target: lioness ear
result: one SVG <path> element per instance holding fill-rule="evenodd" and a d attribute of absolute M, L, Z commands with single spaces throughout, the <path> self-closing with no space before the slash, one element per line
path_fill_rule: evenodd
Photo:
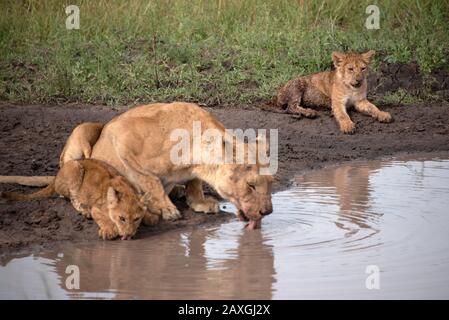
<path fill-rule="evenodd" d="M 107 191 L 107 203 L 108 207 L 114 207 L 117 205 L 118 201 L 118 197 L 116 191 L 111 187 L 109 187 Z"/>
<path fill-rule="evenodd" d="M 367 52 L 362 54 L 363 60 L 368 64 L 370 63 L 372 58 L 375 54 L 375 51 L 374 50 L 370 50 Z"/>
<path fill-rule="evenodd" d="M 342 62 L 345 59 L 346 55 L 346 54 L 339 52 L 333 52 L 332 55 L 332 60 L 334 64 L 335 67 L 338 67 Z"/>

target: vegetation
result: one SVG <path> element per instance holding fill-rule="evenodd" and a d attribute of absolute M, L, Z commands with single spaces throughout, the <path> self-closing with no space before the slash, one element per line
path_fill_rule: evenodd
<path fill-rule="evenodd" d="M 206 104 L 247 104 L 271 97 L 279 85 L 296 75 L 323 70 L 331 66 L 330 55 L 333 50 L 352 51 L 377 50 L 376 65 L 385 62 L 406 62 L 417 61 L 424 73 L 436 69 L 449 69 L 449 2 L 444 0 L 387 0 L 383 1 L 323 0 L 169 0 L 162 1 L 136 0 L 127 1 L 87 0 L 0 0 L 0 99 L 15 102 L 63 102 L 72 101 L 90 103 L 123 104 L 143 102 L 180 100 L 200 102 Z M 369 30 L 365 28 L 366 6 L 376 4 L 380 10 L 380 30 Z M 77 4 L 80 10 L 80 30 L 67 30 L 65 7 L 70 4 Z"/>

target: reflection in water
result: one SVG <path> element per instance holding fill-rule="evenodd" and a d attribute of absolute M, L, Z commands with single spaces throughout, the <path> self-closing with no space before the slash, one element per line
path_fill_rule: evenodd
<path fill-rule="evenodd" d="M 347 165 L 343 165 L 336 168 L 325 169 L 318 171 L 312 175 L 304 175 L 297 178 L 297 182 L 304 187 L 317 190 L 330 190 L 331 194 L 335 194 L 339 209 L 338 214 L 335 220 L 335 225 L 339 228 L 345 231 L 345 237 L 351 237 L 360 232 L 365 232 L 364 237 L 370 237 L 379 232 L 371 221 L 378 219 L 382 214 L 376 212 L 370 211 L 370 194 L 373 191 L 370 186 L 370 176 L 382 167 L 382 161 L 373 161 L 359 166 Z"/>
<path fill-rule="evenodd" d="M 17 298 L 61 298 L 65 296 L 86 298 L 147 299 L 185 299 L 238 298 L 271 299 L 272 285 L 274 281 L 273 253 L 270 246 L 265 244 L 260 232 L 249 233 L 241 229 L 240 223 L 233 223 L 233 229 L 239 231 L 229 233 L 235 239 L 226 249 L 219 242 L 223 241 L 217 233 L 217 229 L 200 229 L 182 232 L 174 231 L 152 238 L 125 242 L 117 241 L 112 242 L 100 241 L 88 244 L 65 246 L 61 255 L 56 252 L 42 253 L 25 261 L 21 259 L 10 262 L 3 261 L 7 266 L 0 274 L 0 283 L 3 291 L 4 283 L 13 282 L 12 287 L 23 287 L 17 293 Z M 80 290 L 66 290 L 65 295 L 66 266 L 77 265 L 80 269 Z M 21 272 L 26 268 L 33 269 L 32 261 L 40 263 L 42 269 L 37 272 L 45 277 L 38 277 L 31 281 L 18 282 L 14 280 L 22 277 Z M 52 276 L 44 276 L 57 272 L 60 289 L 52 285 L 49 290 L 44 289 L 48 282 L 56 282 Z M 30 285 L 36 287 L 32 295 L 21 295 L 21 291 L 25 292 L 30 289 Z M 7 272 L 11 273 L 20 270 L 8 279 L 3 275 Z M 0 297 L 7 297 L 11 292 L 0 292 Z M 8 263 L 13 265 L 17 262 L 18 266 L 8 269 Z M 47 290 L 53 294 L 46 295 Z"/>
<path fill-rule="evenodd" d="M 40 253 L 34 256 L 0 258 L 0 298 L 85 298 L 202 299 L 231 298 L 245 299 L 300 298 L 449 298 L 449 221 L 447 209 L 449 205 L 449 161 L 439 160 L 413 161 L 376 161 L 346 165 L 311 172 L 296 178 L 297 187 L 278 193 L 273 198 L 275 212 L 264 220 L 262 230 L 245 231 L 239 221 L 232 221 L 219 227 L 172 231 L 153 237 L 124 242 L 119 241 L 66 245 L 55 251 Z M 381 289 L 369 291 L 365 286 L 368 265 L 377 265 L 381 271 Z M 70 265 L 80 266 L 80 290 L 66 289 L 66 268 Z"/>

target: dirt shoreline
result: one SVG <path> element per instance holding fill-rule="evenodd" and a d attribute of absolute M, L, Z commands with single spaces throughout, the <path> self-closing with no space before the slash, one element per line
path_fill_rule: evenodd
<path fill-rule="evenodd" d="M 248 106 L 215 108 L 206 108 L 229 128 L 279 129 L 279 169 L 275 179 L 274 192 L 288 187 L 293 177 L 306 171 L 353 160 L 367 160 L 399 155 L 422 153 L 433 153 L 439 155 L 449 155 L 449 103 L 440 103 L 393 106 L 385 105 L 380 108 L 391 113 L 396 121 L 390 124 L 381 124 L 370 118 L 354 112 L 350 113 L 357 126 L 356 135 L 341 134 L 329 110 L 320 110 L 318 119 L 296 119 L 288 115 L 272 113 Z M 66 139 L 75 125 L 85 121 L 96 121 L 105 122 L 127 109 L 99 106 L 61 105 L 57 106 L 35 105 L 20 106 L 0 103 L 0 175 L 55 175 L 58 167 L 58 158 Z M 0 202 L 0 254 L 26 252 L 51 247 L 64 241 L 98 241 L 95 223 L 84 219 L 74 211 L 69 202 L 60 197 L 37 201 L 12 203 Z M 165 222 L 155 228 L 141 227 L 137 237 L 145 237 L 176 228 L 186 228 L 201 225 L 214 225 L 235 217 L 229 214 L 208 215 L 196 214 L 188 210 L 183 210 L 185 218 L 177 222 Z M 4 184 L 0 186 L 0 191 L 14 190 L 29 191 L 33 189 Z"/>

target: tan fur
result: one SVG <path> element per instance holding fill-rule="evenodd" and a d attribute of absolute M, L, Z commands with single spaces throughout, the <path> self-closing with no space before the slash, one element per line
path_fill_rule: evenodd
<path fill-rule="evenodd" d="M 59 164 L 61 168 L 65 162 L 72 160 L 89 159 L 91 156 L 92 148 L 98 139 L 98 138 L 104 125 L 105 124 L 99 123 L 86 122 L 79 125 L 74 129 L 68 139 L 60 156 L 60 160 Z"/>
<path fill-rule="evenodd" d="M 18 184 L 28 186 L 33 186 L 40 187 L 49 185 L 53 180 L 54 180 L 55 176 L 0 176 L 0 183 L 5 183 Z"/>
<path fill-rule="evenodd" d="M 101 133 L 104 124 L 98 123 L 87 122 L 79 125 L 74 129 L 68 139 L 60 156 L 59 166 L 62 168 L 63 164 L 71 160 L 90 159 L 92 148 Z M 13 183 L 30 186 L 47 186 L 56 177 L 52 176 L 0 176 L 0 183 Z"/>
<path fill-rule="evenodd" d="M 276 101 L 277 108 L 286 108 L 287 112 L 314 118 L 317 114 L 316 111 L 310 108 L 322 106 L 331 107 L 334 115 L 340 127 L 340 130 L 345 133 L 353 133 L 355 130 L 355 125 L 351 120 L 346 110 L 347 106 L 354 106 L 357 111 L 369 115 L 381 122 L 391 122 L 393 117 L 387 112 L 381 111 L 374 105 L 367 100 L 367 79 L 368 67 L 375 52 L 371 50 L 363 54 L 334 52 L 331 56 L 336 69 L 332 71 L 327 71 L 315 74 L 304 76 L 291 80 L 278 90 Z"/>
<path fill-rule="evenodd" d="M 254 221 L 259 221 L 263 215 L 272 213 L 271 194 L 272 177 L 259 174 L 259 165 L 231 164 L 174 164 L 170 159 L 170 151 L 178 141 L 171 141 L 170 136 L 171 132 L 176 129 L 185 129 L 192 134 L 192 127 L 193 121 L 200 121 L 203 133 L 208 128 L 217 129 L 224 134 L 224 126 L 205 110 L 195 104 L 176 102 L 169 104 L 153 104 L 136 107 L 115 118 L 105 125 L 99 138 L 93 149 L 92 158 L 103 160 L 114 167 L 142 192 L 148 195 L 149 211 L 160 215 L 165 219 L 176 219 L 180 217 L 180 213 L 170 200 L 168 195 L 175 184 L 187 183 L 186 193 L 187 201 L 191 208 L 196 211 L 207 212 L 218 212 L 219 208 L 216 199 L 204 196 L 202 188 L 202 181 L 206 182 L 214 188 L 224 198 L 234 203 L 245 217 Z M 204 148 L 202 148 L 204 157 L 211 157 Z"/>
<path fill-rule="evenodd" d="M 143 218 L 145 224 L 153 224 L 158 221 L 158 217 L 147 212 L 143 200 L 139 197 L 131 184 L 113 168 L 105 163 L 97 160 L 90 159 L 88 160 L 76 160 L 66 162 L 54 179 L 46 188 L 32 194 L 26 195 L 14 193 L 3 193 L 2 196 L 11 200 L 28 200 L 48 197 L 55 193 L 70 199 L 75 209 L 87 217 L 92 217 L 99 226 L 99 236 L 105 239 L 112 239 L 120 235 L 124 240 L 133 237 Z"/>

